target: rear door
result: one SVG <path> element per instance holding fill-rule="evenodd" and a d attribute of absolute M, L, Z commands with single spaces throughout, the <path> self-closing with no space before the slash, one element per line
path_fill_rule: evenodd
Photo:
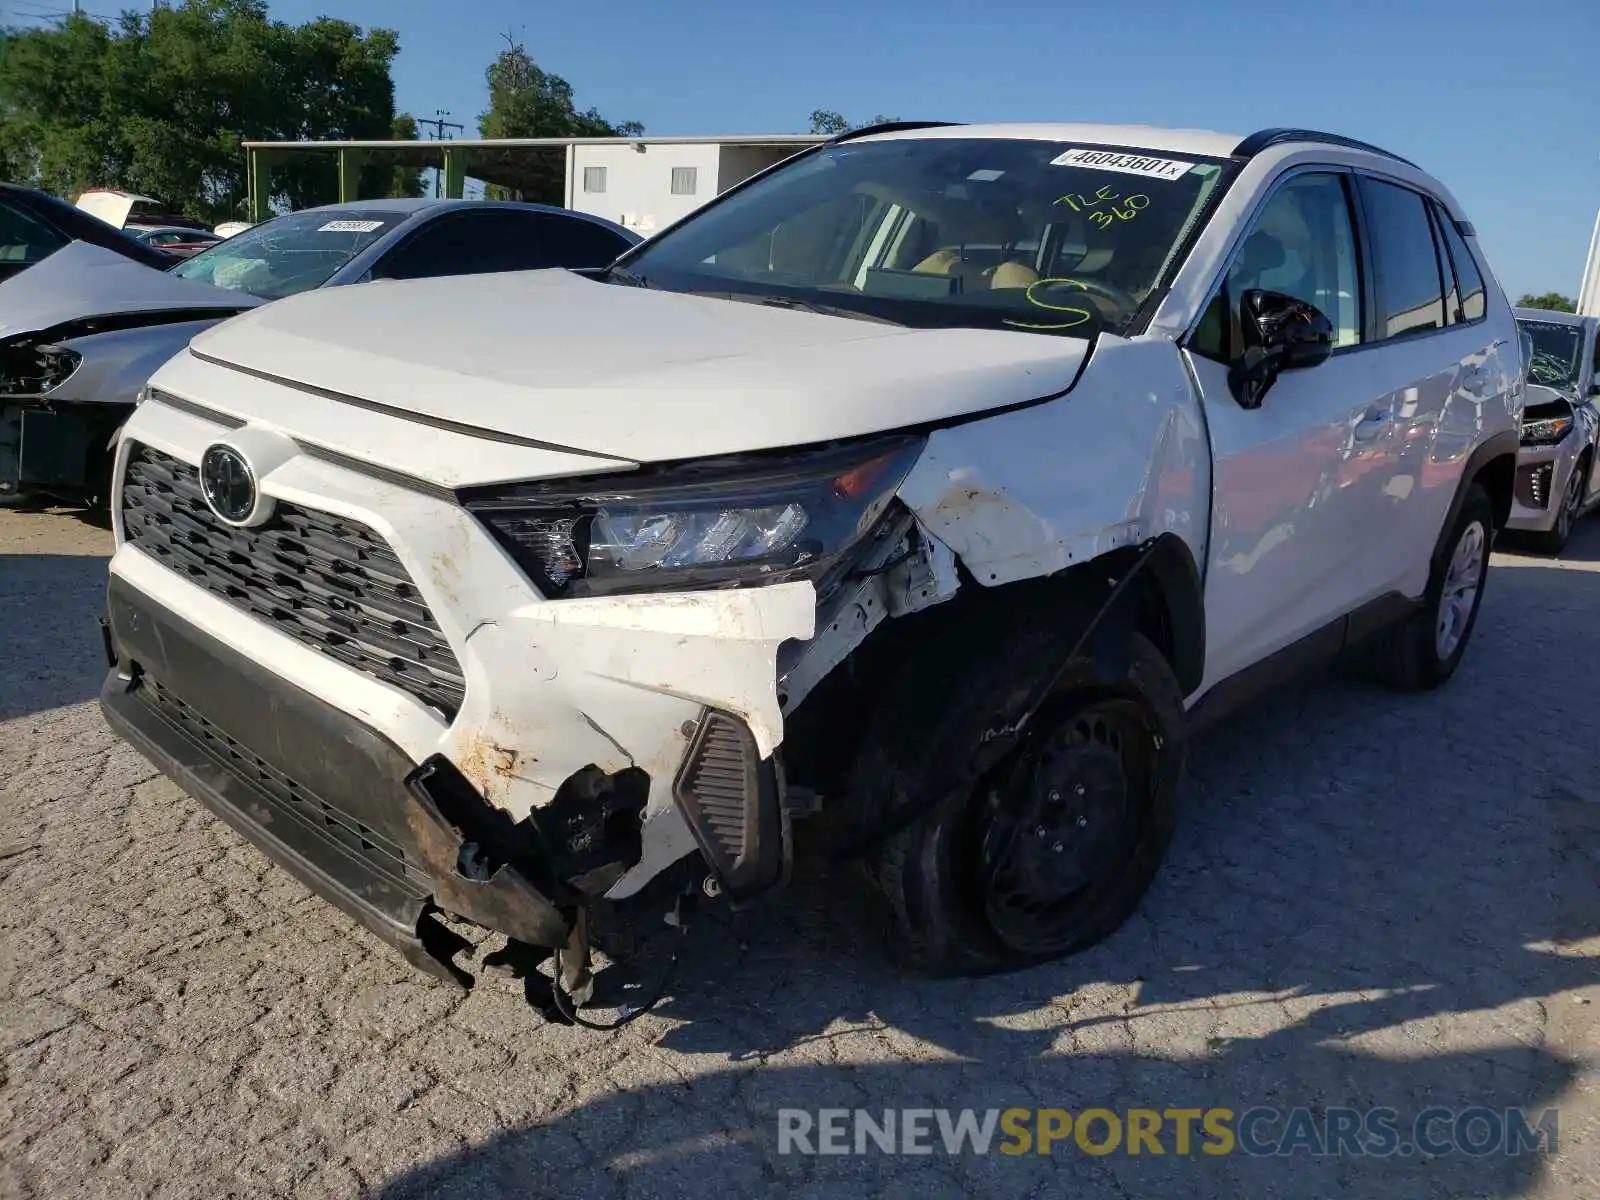
<path fill-rule="evenodd" d="M 1371 543 L 1388 588 L 1409 597 L 1419 597 L 1426 587 L 1431 556 L 1469 455 L 1493 424 L 1485 406 L 1504 403 L 1505 370 L 1502 352 L 1519 353 L 1491 317 L 1484 271 L 1454 220 L 1435 199 L 1397 181 L 1363 173 L 1360 178 L 1361 197 L 1373 264 L 1377 314 L 1373 352 L 1393 390 L 1384 406 L 1393 414 L 1395 458 L 1378 485 L 1383 495 L 1377 506 L 1385 535 Z"/>
<path fill-rule="evenodd" d="M 1206 587 L 1207 687 L 1321 630 L 1337 640 L 1343 630 L 1327 628 L 1347 612 L 1382 592 L 1386 583 L 1372 553 L 1372 541 L 1381 531 L 1378 483 L 1393 452 L 1393 423 L 1386 407 L 1394 387 L 1378 356 L 1369 352 L 1369 298 L 1358 230 L 1354 176 L 1344 169 L 1312 166 L 1279 178 L 1251 221 L 1185 350 L 1202 397 L 1213 449 L 1213 507 Z M 1337 335 L 1333 355 L 1317 367 L 1281 373 L 1258 408 L 1246 409 L 1236 400 L 1228 378 L 1245 353 L 1239 307 L 1244 292 L 1259 287 L 1312 303 L 1329 317 Z"/>

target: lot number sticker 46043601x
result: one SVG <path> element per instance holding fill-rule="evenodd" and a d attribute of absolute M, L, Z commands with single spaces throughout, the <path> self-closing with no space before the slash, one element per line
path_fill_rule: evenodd
<path fill-rule="evenodd" d="M 1081 148 L 1073 148 L 1051 160 L 1051 165 L 1069 166 L 1143 176 L 1171 181 L 1181 178 L 1196 164 L 1189 161 L 1165 159 L 1151 156 Z"/>
<path fill-rule="evenodd" d="M 380 220 L 365 220 L 343 219 L 330 221 L 317 228 L 319 232 L 364 233 L 370 233 L 383 227 L 384 222 Z"/>

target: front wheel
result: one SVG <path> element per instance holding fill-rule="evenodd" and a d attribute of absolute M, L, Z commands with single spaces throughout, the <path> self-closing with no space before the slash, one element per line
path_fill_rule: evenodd
<path fill-rule="evenodd" d="M 1550 530 L 1532 536 L 1531 541 L 1535 549 L 1547 555 L 1557 555 L 1564 549 L 1580 514 L 1585 493 L 1590 462 L 1586 457 L 1573 465 L 1558 511 L 1555 524 Z"/>
<path fill-rule="evenodd" d="M 1038 660 L 1059 637 L 1040 640 L 1014 635 L 1006 652 L 980 654 L 962 665 L 963 685 L 956 695 L 915 678 L 902 680 L 873 731 L 875 747 L 857 768 L 856 796 L 926 801 L 932 806 L 886 843 L 870 871 L 896 917 L 890 950 L 906 967 L 932 974 L 985 974 L 1054 959 L 1089 947 L 1114 932 L 1135 910 L 1160 866 L 1174 830 L 1185 750 L 1182 692 L 1163 656 L 1146 639 L 1133 634 L 1129 667 L 1123 679 L 1107 683 L 1087 657 L 1071 661 L 1020 745 L 982 777 L 973 781 L 960 760 L 976 752 L 993 716 Z"/>

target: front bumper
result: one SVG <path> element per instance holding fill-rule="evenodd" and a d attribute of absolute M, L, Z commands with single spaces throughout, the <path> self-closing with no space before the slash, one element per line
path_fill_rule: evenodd
<path fill-rule="evenodd" d="M 272 425 L 241 422 L 188 397 L 141 403 L 119 440 L 116 473 L 124 481 L 134 455 L 161 454 L 191 474 L 210 443 L 260 434 L 282 450 L 259 469 L 259 491 L 299 513 L 274 523 L 276 543 L 228 541 L 170 475 L 119 488 L 113 511 L 118 543 L 111 565 L 112 633 L 118 663 L 103 699 L 110 722 L 164 771 L 316 889 L 428 967 L 434 907 L 540 945 L 564 936 L 563 909 L 597 895 L 626 900 L 683 858 L 700 853 L 731 892 L 758 891 L 779 879 L 785 850 L 777 753 L 783 720 L 777 694 L 777 651 L 784 641 L 813 635 L 816 597 L 809 582 L 710 592 L 545 601 L 488 533 L 445 489 L 366 463 L 353 453 L 292 440 Z M 226 382 L 260 410 L 280 399 L 299 423 L 409 454 L 424 440 L 440 460 L 481 464 L 486 454 L 528 478 L 569 467 L 542 448 L 504 447 L 449 430 L 425 440 L 410 423 L 226 372 Z M 407 589 L 406 611 L 425 605 L 434 624 L 346 637 L 328 624 L 349 607 L 331 581 L 359 560 L 358 570 Z M 422 631 L 424 665 L 447 645 L 454 683 L 444 704 L 405 682 L 413 658 Z M 486 881 L 482 849 L 499 845 L 488 866 L 512 861 L 519 871 Z M 304 795 L 328 809 L 314 830 L 303 829 Z M 626 781 L 626 813 L 604 807 Z M 548 852 L 517 859 L 527 838 Z"/>
<path fill-rule="evenodd" d="M 181 787 L 323 898 L 342 908 L 428 973 L 459 983 L 471 982 L 449 959 L 462 943 L 430 915 L 439 908 L 537 945 L 561 945 L 569 924 L 557 902 L 561 891 L 531 854 L 504 864 L 488 879 L 465 878 L 458 869 L 464 838 L 477 836 L 469 803 L 460 803 L 461 778 L 439 762 L 418 765 L 383 737 L 314 695 L 286 683 L 235 650 L 188 625 L 115 577 L 108 590 L 109 649 L 115 660 L 102 689 L 101 705 L 110 726 Z M 481 823 L 492 811 L 479 800 Z"/>
<path fill-rule="evenodd" d="M 1560 503 L 1577 460 L 1580 439 L 1572 432 L 1561 442 L 1551 446 L 1523 447 L 1518 452 L 1512 507 L 1506 528 L 1524 532 L 1547 532 L 1553 528 L 1558 518 Z"/>

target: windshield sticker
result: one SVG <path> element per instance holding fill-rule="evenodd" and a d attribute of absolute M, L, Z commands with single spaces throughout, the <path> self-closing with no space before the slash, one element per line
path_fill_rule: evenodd
<path fill-rule="evenodd" d="M 1139 155 L 1078 148 L 1066 151 L 1051 161 L 1051 165 L 1079 167 L 1148 177 L 1172 181 L 1180 178 L 1196 165 L 1192 162 Z"/>
<path fill-rule="evenodd" d="M 1093 321 L 1095 313 L 1081 306 L 1052 303 L 1035 295 L 1037 289 L 1057 286 L 1077 288 L 1081 291 L 1087 291 L 1087 285 L 1081 281 L 1070 278 L 1043 278 L 1028 286 L 1025 293 L 1026 300 L 1035 306 L 1058 315 L 1060 319 L 1048 322 L 1028 322 L 1007 318 L 1001 320 L 1004 325 L 1022 329 L 1058 332 L 1075 328 Z"/>
<path fill-rule="evenodd" d="M 966 178 L 970 181 L 985 182 L 997 180 L 1005 174 L 1004 170 L 994 169 L 978 169 L 969 174 Z"/>
<path fill-rule="evenodd" d="M 317 232 L 362 233 L 369 233 L 382 228 L 385 222 L 379 220 L 360 220 L 344 219 L 330 221 L 318 227 Z"/>

